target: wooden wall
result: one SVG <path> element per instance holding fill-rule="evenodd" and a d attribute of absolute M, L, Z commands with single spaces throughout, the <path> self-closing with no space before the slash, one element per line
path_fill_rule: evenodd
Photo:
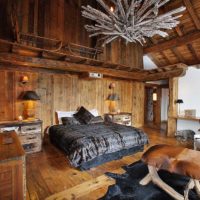
<path fill-rule="evenodd" d="M 81 16 L 81 5 L 90 5 L 96 8 L 96 1 L 92 0 L 10 0 L 8 1 L 4 0 L 0 0 L 0 27 L 5 27 L 4 29 L 0 29 L 0 38 L 9 39 L 13 40 L 10 17 L 10 12 L 12 5 L 16 5 L 17 11 L 17 15 L 19 30 L 24 33 L 28 33 L 46 37 L 51 38 L 62 40 L 64 44 L 67 43 L 74 43 L 84 45 L 89 47 L 93 47 L 97 46 L 101 47 L 100 43 L 96 44 L 97 38 L 89 38 L 89 35 L 85 29 L 83 25 L 92 23 L 92 21 L 86 19 Z M 100 59 L 116 63 L 127 65 L 131 67 L 138 68 L 143 68 L 143 47 L 139 44 L 132 43 L 126 44 L 125 40 L 119 39 L 107 45 L 104 49 L 104 53 L 100 57 Z"/>
<path fill-rule="evenodd" d="M 44 121 L 44 127 L 55 123 L 55 110 L 61 110 L 68 111 L 75 110 L 82 105 L 89 109 L 97 108 L 101 115 L 109 111 L 106 99 L 110 91 L 108 87 L 111 82 L 116 82 L 116 87 L 115 92 L 119 94 L 120 98 L 119 105 L 119 109 L 124 112 L 133 112 L 133 122 L 135 126 L 142 126 L 144 119 L 144 101 L 144 84 L 130 81 L 121 80 L 105 78 L 98 80 L 88 80 L 79 78 L 78 75 L 62 74 L 54 74 L 46 72 L 25 72 L 13 70 L 0 70 L 0 117 L 0 121 L 12 120 L 16 119 L 17 116 L 22 115 L 23 103 L 19 98 L 20 95 L 23 90 L 35 90 L 42 99 L 38 102 L 37 117 Z M 30 79 L 30 83 L 25 88 L 20 84 L 20 80 L 23 75 L 27 75 Z"/>
<path fill-rule="evenodd" d="M 31 71 L 27 72 L 16 70 L 6 70 L 5 66 L 0 67 L 0 121 L 11 120 L 22 114 L 23 104 L 18 98 L 23 90 L 36 90 L 41 98 L 38 105 L 37 112 L 37 117 L 44 121 L 44 127 L 53 124 L 55 119 L 54 115 L 56 110 L 76 110 L 78 106 L 82 105 L 89 109 L 97 108 L 101 115 L 109 111 L 106 104 L 106 98 L 109 93 L 108 85 L 114 81 L 116 84 L 116 92 L 120 95 L 119 107 L 122 112 L 132 112 L 134 125 L 139 126 L 143 125 L 144 117 L 144 87 L 143 83 L 137 83 L 129 81 L 105 78 L 100 80 L 84 80 L 79 78 L 78 75 L 60 74 L 51 73 L 46 71 L 40 72 Z M 12 36 L 10 20 L 4 20 L 10 17 L 8 12 L 11 6 L 11 2 L 17 3 L 19 26 L 19 31 L 62 40 L 66 43 L 69 42 L 92 47 L 96 46 L 96 40 L 88 38 L 88 34 L 84 28 L 84 24 L 91 22 L 81 17 L 81 5 L 88 5 L 95 6 L 96 1 L 92 0 L 4 0 L 0 0 L 0 27 L 7 27 L 0 30 L 0 38 L 12 40 Z M 134 67 L 142 68 L 143 64 L 142 59 L 143 55 L 142 46 L 135 44 L 131 44 L 127 45 L 123 42 L 119 40 L 107 46 L 101 59 Z M 18 83 L 22 75 L 27 75 L 31 78 L 28 86 L 24 88 Z"/>
<path fill-rule="evenodd" d="M 104 47 L 104 52 L 102 56 L 102 59 L 105 60 L 115 63 L 120 63 L 120 64 L 128 66 L 132 68 L 143 68 L 143 47 L 138 43 L 128 43 L 127 45 L 124 39 L 119 39 L 117 40 L 116 40 L 111 43 L 107 44 L 105 48 Z"/>

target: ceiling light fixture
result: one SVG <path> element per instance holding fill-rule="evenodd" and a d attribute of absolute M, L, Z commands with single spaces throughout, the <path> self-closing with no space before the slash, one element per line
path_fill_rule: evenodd
<path fill-rule="evenodd" d="M 102 7 L 105 12 L 103 12 L 88 5 L 87 7 L 83 6 L 82 16 L 86 18 L 91 19 L 97 23 L 94 25 L 85 25 L 86 30 L 91 33 L 90 37 L 101 35 L 105 35 L 100 39 L 103 40 L 103 45 L 107 44 L 120 37 L 126 40 L 126 43 L 131 42 L 138 42 L 143 45 L 146 41 L 145 37 L 146 38 L 152 37 L 155 35 L 159 35 L 163 37 L 169 36 L 166 31 L 175 27 L 179 24 L 178 18 L 182 16 L 180 13 L 187 9 L 183 6 L 177 8 L 159 16 L 159 9 L 171 0 L 110 0 L 114 5 L 114 7 L 110 7 L 102 0 L 96 0 Z"/>

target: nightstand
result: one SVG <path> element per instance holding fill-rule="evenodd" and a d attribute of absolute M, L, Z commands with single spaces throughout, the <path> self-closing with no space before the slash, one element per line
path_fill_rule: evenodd
<path fill-rule="evenodd" d="M 42 150 L 42 122 L 41 120 L 37 120 L 35 121 L 14 121 L 4 122 L 0 122 L 0 132 L 12 131 L 14 130 L 17 134 L 22 145 L 26 153 L 33 153 L 38 152 Z"/>
<path fill-rule="evenodd" d="M 110 113 L 104 114 L 104 118 L 105 122 L 111 122 L 124 125 L 129 126 L 133 125 L 132 124 L 132 114 L 130 113 L 121 112 L 123 113 L 118 113 L 114 114 Z"/>

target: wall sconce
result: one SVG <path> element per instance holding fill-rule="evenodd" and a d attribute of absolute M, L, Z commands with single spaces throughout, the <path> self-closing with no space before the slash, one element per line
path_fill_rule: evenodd
<path fill-rule="evenodd" d="M 23 77 L 22 75 L 20 82 L 22 85 L 26 85 L 29 81 L 29 80 L 28 76 L 24 75 Z"/>
<path fill-rule="evenodd" d="M 153 101 L 157 101 L 157 93 L 155 91 L 153 94 Z"/>
<path fill-rule="evenodd" d="M 112 12 L 114 12 L 114 7 L 112 5 L 110 8 L 111 13 Z"/>

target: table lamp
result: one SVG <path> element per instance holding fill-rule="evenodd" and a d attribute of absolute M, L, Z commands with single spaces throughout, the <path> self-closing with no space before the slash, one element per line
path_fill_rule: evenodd
<path fill-rule="evenodd" d="M 109 102 L 109 112 L 112 113 L 117 113 L 117 102 L 119 99 L 119 95 L 115 93 L 111 94 L 110 94 L 107 99 Z"/>
<path fill-rule="evenodd" d="M 180 104 L 184 103 L 182 99 L 177 99 L 176 102 L 178 105 L 178 115 L 182 114 L 181 113 L 180 108 Z"/>
<path fill-rule="evenodd" d="M 35 120 L 35 115 L 36 101 L 40 99 L 36 92 L 34 91 L 25 91 L 22 97 L 22 99 L 24 102 L 24 113 L 23 111 L 25 119 L 31 121 L 31 120 Z"/>

